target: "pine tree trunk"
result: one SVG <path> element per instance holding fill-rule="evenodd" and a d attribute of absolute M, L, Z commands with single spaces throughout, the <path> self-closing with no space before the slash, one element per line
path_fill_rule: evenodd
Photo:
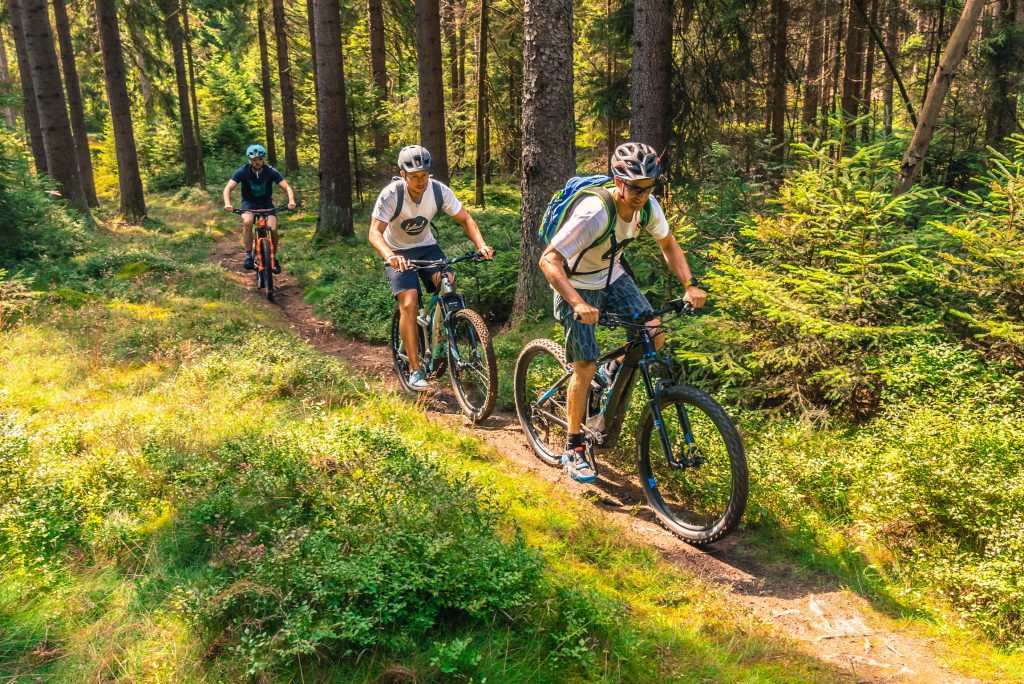
<path fill-rule="evenodd" d="M 832 14 L 835 24 L 835 30 L 832 35 L 830 57 L 832 68 L 825 113 L 823 127 L 829 127 L 828 120 L 836 113 L 836 104 L 839 99 L 840 87 L 840 75 L 842 68 L 841 49 L 844 33 L 844 17 L 840 5 Z"/>
<path fill-rule="evenodd" d="M 199 185 L 202 179 L 202 173 L 193 125 L 187 72 L 184 53 L 182 25 L 180 19 L 180 0 L 162 0 L 162 7 L 164 14 L 164 28 L 171 46 L 178 103 L 178 114 L 180 123 L 184 166 L 184 184 L 188 186 Z"/>
<path fill-rule="evenodd" d="M 353 234 L 351 173 L 348 149 L 348 120 L 338 0 L 314 0 L 316 51 L 318 90 L 318 122 L 320 153 L 320 174 L 319 215 L 314 239 L 319 242 Z"/>
<path fill-rule="evenodd" d="M 15 45 L 22 91 L 23 117 L 37 174 L 46 174 L 48 170 L 45 147 L 43 140 L 27 48 L 19 0 L 7 0 L 8 12 L 12 27 L 12 34 Z"/>
<path fill-rule="evenodd" d="M 273 115 L 273 93 L 271 85 L 268 47 L 265 26 L 265 15 L 263 0 L 258 3 L 257 20 L 261 68 L 261 97 L 263 101 L 264 122 L 266 139 L 267 161 L 272 167 L 277 165 Z"/>
<path fill-rule="evenodd" d="M 770 119 L 769 131 L 772 141 L 772 153 L 780 162 L 785 156 L 785 125 L 787 85 L 786 81 L 788 16 L 789 10 L 788 0 L 772 0 L 773 26 L 770 89 L 769 99 Z"/>
<path fill-rule="evenodd" d="M 45 0 L 21 0 L 22 18 L 41 128 L 49 172 L 61 193 L 70 205 L 84 212 L 88 212 L 88 204 L 84 190 L 68 114 L 49 16 L 49 9 Z"/>
<path fill-rule="evenodd" d="M 191 32 L 189 24 L 188 0 L 181 0 L 181 7 L 183 22 L 185 48 L 189 75 L 189 88 L 192 111 L 192 120 L 196 149 L 198 153 L 199 179 L 199 184 L 202 189 L 206 189 L 206 184 L 204 156 L 200 127 L 199 114 L 196 91 L 196 81 L 191 42 Z"/>
<path fill-rule="evenodd" d="M 896 60 L 898 56 L 897 52 L 900 12 L 899 0 L 889 0 L 889 9 L 886 30 L 886 48 L 891 57 Z M 888 73 L 883 93 L 883 126 L 885 137 L 892 136 L 895 78 L 892 73 Z"/>
<path fill-rule="evenodd" d="M 1020 65 L 1021 39 L 1018 32 L 1022 30 L 1019 17 L 1024 1 L 1020 0 L 999 0 L 994 4 L 992 21 L 986 32 L 993 46 L 988 56 L 989 65 L 988 104 L 986 120 L 986 144 L 993 147 L 1001 147 L 1005 138 L 1016 130 L 1017 91 L 1020 86 Z"/>
<path fill-rule="evenodd" d="M 543 246 L 537 230 L 550 197 L 575 173 L 575 133 L 573 95 L 573 19 L 571 0 L 525 0 L 523 46 L 522 189 L 519 272 L 510 325 L 520 320 L 529 310 L 550 305 L 549 291 L 540 272 L 538 261 Z"/>
<path fill-rule="evenodd" d="M 478 44 L 476 128 L 475 181 L 475 204 L 481 208 L 485 207 L 484 188 L 487 158 L 487 90 L 486 86 L 487 78 L 487 46 L 488 18 L 487 0 L 480 0 L 480 16 Z"/>
<path fill-rule="evenodd" d="M 455 0 L 441 0 L 441 16 L 444 39 L 448 46 L 449 77 L 450 81 L 452 107 L 450 115 L 456 123 L 455 128 L 455 137 L 456 159 L 461 158 L 464 152 L 464 130 L 462 124 L 463 94 L 459 78 L 459 51 Z"/>
<path fill-rule="evenodd" d="M 899 174 L 895 184 L 893 194 L 897 195 L 906 191 L 912 186 L 919 174 L 930 143 L 943 101 L 966 49 L 967 44 L 977 25 L 986 0 L 966 0 L 962 15 L 947 44 L 933 79 L 925 104 L 920 113 L 918 124 L 909 147 L 902 160 Z"/>
<path fill-rule="evenodd" d="M 121 213 L 127 218 L 137 220 L 147 216 L 131 116 L 131 103 L 127 89 L 125 67 L 117 17 L 115 0 L 95 0 L 95 4 L 107 92 L 116 150 Z"/>
<path fill-rule="evenodd" d="M 845 47 L 841 108 L 845 124 L 845 137 L 851 141 L 855 134 L 855 127 L 852 122 L 857 118 L 860 105 L 863 68 L 863 53 L 865 26 L 862 11 L 866 0 L 849 0 L 848 25 Z"/>
<path fill-rule="evenodd" d="M 824 0 L 814 0 L 808 16 L 808 43 L 806 57 L 801 121 L 803 132 L 803 138 L 805 142 L 814 139 L 817 133 L 817 117 L 821 88 L 824 41 L 826 26 L 824 10 Z"/>
<path fill-rule="evenodd" d="M 2 86 L 4 96 L 7 95 L 12 91 L 12 83 L 10 75 L 8 59 L 4 36 L 2 31 L 0 31 L 0 86 Z M 5 120 L 9 128 L 13 130 L 16 126 L 16 122 L 14 110 L 11 106 L 4 106 L 3 109 Z"/>
<path fill-rule="evenodd" d="M 286 20 L 283 0 L 273 0 L 273 11 L 282 112 L 283 138 L 285 153 L 285 167 L 287 174 L 296 173 L 299 168 L 297 152 L 297 125 L 294 101 L 294 94 L 289 57 Z"/>
<path fill-rule="evenodd" d="M 432 172 L 434 177 L 445 183 L 449 183 L 449 172 L 446 141 L 444 96 L 440 23 L 439 0 L 416 0 L 420 120 L 421 143 L 430 150 L 432 157 Z"/>
<path fill-rule="evenodd" d="M 634 0 L 633 53 L 631 95 L 632 120 L 631 141 L 650 144 L 660 153 L 668 147 L 672 116 L 670 110 L 670 93 L 672 30 L 672 0 Z"/>
<path fill-rule="evenodd" d="M 318 90 L 319 86 L 317 72 L 317 61 L 316 57 L 317 53 L 316 42 L 315 17 L 315 0 L 306 0 L 308 31 L 310 46 L 310 50 L 313 58 L 311 63 L 315 96 L 319 102 Z"/>
<path fill-rule="evenodd" d="M 70 26 L 64 0 L 53 0 L 54 23 L 57 34 L 71 126 L 75 148 L 77 155 L 81 179 L 87 202 L 90 207 L 98 207 L 89 142 L 85 124 L 85 117 L 80 84 L 71 37 Z"/>
<path fill-rule="evenodd" d="M 378 156 L 382 156 L 390 146 L 388 127 L 386 121 L 386 105 L 388 98 L 388 77 L 386 61 L 384 21 L 382 0 L 368 0 L 368 20 L 370 36 L 370 47 L 371 67 L 376 99 L 375 112 L 373 124 L 374 142 L 374 150 Z"/>
<path fill-rule="evenodd" d="M 865 69 L 864 73 L 861 109 L 861 116 L 871 115 L 873 80 L 877 49 L 873 38 L 868 33 L 865 37 Z M 861 142 L 867 142 L 873 131 L 872 117 L 868 117 L 862 124 L 861 133 Z M 878 10 L 879 0 L 868 0 L 870 7 L 870 20 L 873 26 L 878 27 Z"/>

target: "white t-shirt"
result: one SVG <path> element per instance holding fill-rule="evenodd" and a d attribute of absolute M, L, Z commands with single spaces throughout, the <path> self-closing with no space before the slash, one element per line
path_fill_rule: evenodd
<path fill-rule="evenodd" d="M 442 210 L 453 217 L 463 209 L 461 203 L 448 186 L 431 178 L 431 184 L 436 184 L 441 188 L 442 207 L 436 207 L 434 188 L 428 185 L 418 203 L 413 201 L 403 179 L 399 179 L 392 182 L 382 190 L 373 209 L 372 216 L 388 224 L 383 234 L 386 243 L 391 250 L 407 249 L 437 244 L 430 228 L 430 223 L 438 211 Z M 391 221 L 396 207 L 399 186 L 403 188 L 403 203 L 400 213 Z"/>
<path fill-rule="evenodd" d="M 582 198 L 551 241 L 551 245 L 578 273 L 569 275 L 570 284 L 575 288 L 590 290 L 603 289 L 607 283 L 616 281 L 624 273 L 618 258 L 609 282 L 608 271 L 610 263 L 611 239 L 596 247 L 587 250 L 604 232 L 608 221 L 606 204 L 601 197 L 595 195 Z M 650 200 L 652 207 L 651 217 L 645 230 L 658 241 L 669 235 L 669 227 L 664 212 L 656 198 L 652 196 Z M 618 246 L 619 254 L 628 241 L 635 239 L 640 234 L 639 213 L 635 213 L 631 221 L 623 221 L 616 212 L 615 236 Z M 575 261 L 585 249 L 586 251 L 578 265 Z"/>

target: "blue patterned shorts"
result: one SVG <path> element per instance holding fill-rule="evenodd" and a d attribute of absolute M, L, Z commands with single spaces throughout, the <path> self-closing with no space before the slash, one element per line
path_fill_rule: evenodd
<path fill-rule="evenodd" d="M 649 302 L 629 275 L 623 274 L 606 288 L 598 290 L 577 290 L 586 303 L 604 312 L 620 314 L 630 314 L 652 310 Z M 600 354 L 595 332 L 596 326 L 583 324 L 575 319 L 573 308 L 556 292 L 554 296 L 554 315 L 562 324 L 565 330 L 565 345 L 567 361 L 593 361 L 599 358 Z"/>

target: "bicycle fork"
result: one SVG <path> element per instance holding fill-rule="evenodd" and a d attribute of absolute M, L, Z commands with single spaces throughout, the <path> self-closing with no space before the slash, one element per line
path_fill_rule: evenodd
<path fill-rule="evenodd" d="M 650 374 L 649 365 L 658 358 L 652 341 L 647 333 L 643 330 L 642 334 L 645 349 L 645 353 L 639 364 L 642 376 L 648 396 L 653 418 L 668 466 L 673 469 L 681 469 L 700 466 L 701 460 L 697 444 L 693 434 L 692 426 L 685 408 L 679 403 L 675 403 L 676 410 L 686 444 L 686 455 L 678 456 L 674 453 L 664 420 L 659 401 L 661 385 L 655 386 Z"/>

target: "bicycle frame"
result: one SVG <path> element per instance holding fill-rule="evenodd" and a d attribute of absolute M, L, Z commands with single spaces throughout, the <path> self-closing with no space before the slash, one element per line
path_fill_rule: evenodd
<path fill-rule="evenodd" d="M 652 376 L 652 367 L 661 366 L 668 371 L 668 382 L 674 382 L 677 376 L 671 359 L 658 353 L 651 330 L 645 326 L 635 330 L 634 336 L 623 345 L 601 357 L 597 364 L 625 355 L 610 387 L 600 389 L 603 393 L 600 411 L 585 420 L 583 430 L 595 447 L 612 448 L 618 443 L 629 403 L 629 399 L 638 371 L 644 385 L 662 446 L 670 467 L 681 468 L 697 466 L 701 461 L 689 418 L 684 408 L 677 403 L 676 408 L 687 446 L 687 453 L 684 457 L 674 454 L 662 417 L 660 398 L 666 379 L 655 381 Z M 573 376 L 570 368 L 536 401 L 536 410 L 549 419 L 566 428 L 565 422 L 545 409 L 544 405 Z M 592 386 L 591 392 L 599 391 L 598 387 Z"/>
<path fill-rule="evenodd" d="M 440 325 L 444 328 L 446 338 L 456 362 L 459 362 L 452 332 L 448 322 L 453 313 L 465 307 L 464 298 L 453 290 L 450 272 L 442 270 L 438 291 L 431 295 L 426 314 L 420 322 L 426 331 L 426 342 L 424 352 L 423 366 L 432 371 L 435 354 L 435 348 L 438 341 L 435 337 L 435 318 L 439 305 L 441 313 Z"/>

